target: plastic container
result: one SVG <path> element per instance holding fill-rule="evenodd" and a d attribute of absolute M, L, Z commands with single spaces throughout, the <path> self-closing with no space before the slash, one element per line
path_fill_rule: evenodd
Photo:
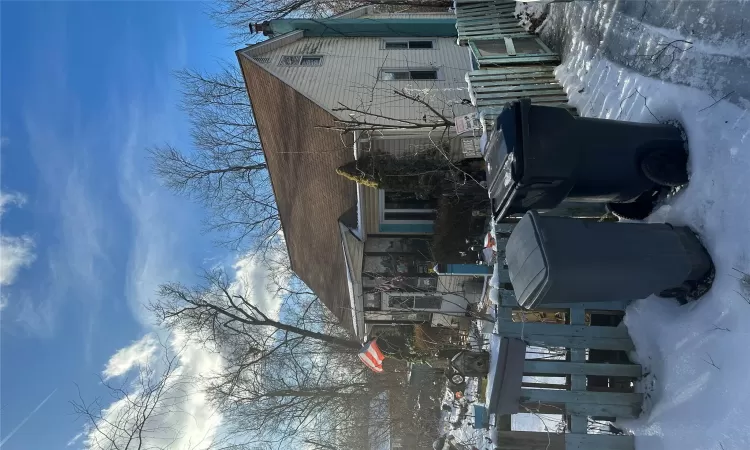
<path fill-rule="evenodd" d="M 674 227 L 668 224 L 597 222 L 571 218 L 543 216 L 531 210 L 518 223 L 508 241 L 506 255 L 510 279 L 519 305 L 526 309 L 558 303 L 628 301 L 662 293 L 680 298 L 701 295 L 708 289 L 713 269 L 711 258 L 693 232 L 688 227 Z"/>
<path fill-rule="evenodd" d="M 534 209 L 554 209 L 565 199 L 577 202 L 619 203 L 635 201 L 640 195 L 666 185 L 673 186 L 687 181 L 687 160 L 685 144 L 680 128 L 672 125 L 638 123 L 578 117 L 565 108 L 535 105 L 526 99 L 509 103 L 497 118 L 494 130 L 488 138 L 485 157 L 488 168 L 489 187 L 496 219 Z"/>

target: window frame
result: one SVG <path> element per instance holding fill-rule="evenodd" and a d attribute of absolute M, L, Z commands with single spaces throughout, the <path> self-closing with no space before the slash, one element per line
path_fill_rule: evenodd
<path fill-rule="evenodd" d="M 392 50 L 396 51 L 401 50 L 433 50 L 437 49 L 437 39 L 423 38 L 404 39 L 398 38 L 386 38 L 381 41 L 381 50 Z M 418 47 L 412 48 L 411 46 L 411 42 L 431 42 L 431 47 L 427 48 Z M 397 44 L 399 43 L 403 43 L 407 44 L 405 48 L 388 48 L 388 44 Z"/>
<path fill-rule="evenodd" d="M 282 67 L 320 67 L 323 65 L 324 57 L 323 55 L 305 54 L 300 55 L 282 55 L 279 61 L 278 65 Z M 318 59 L 318 64 L 306 65 L 302 64 L 303 59 Z M 293 58 L 297 61 L 291 64 L 286 64 L 285 62 Z"/>
<path fill-rule="evenodd" d="M 415 292 L 397 291 L 391 292 L 385 291 L 387 292 L 381 292 L 382 311 L 405 311 L 426 312 L 424 311 L 434 312 L 441 311 L 443 300 L 442 296 L 435 292 Z M 439 303 L 437 308 L 416 308 L 416 301 L 417 297 L 429 297 L 439 299 Z M 396 297 L 411 297 L 413 306 L 408 306 L 405 308 L 392 307 L 390 304 L 391 299 Z"/>
<path fill-rule="evenodd" d="M 378 81 L 395 82 L 407 81 L 411 82 L 430 81 L 443 81 L 442 71 L 436 67 L 402 68 L 381 68 L 378 73 Z M 423 79 L 418 79 L 412 78 L 411 73 L 414 72 L 435 72 L 435 78 Z M 384 79 L 384 73 L 396 73 L 394 72 L 408 73 L 410 78 L 394 79 Z"/>
<path fill-rule="evenodd" d="M 434 224 L 434 219 L 430 220 L 399 219 L 385 219 L 387 212 L 396 213 L 411 213 L 418 214 L 431 213 L 436 214 L 437 210 L 433 208 L 393 209 L 385 209 L 385 190 L 379 188 L 378 192 L 379 198 L 379 218 L 381 224 Z"/>

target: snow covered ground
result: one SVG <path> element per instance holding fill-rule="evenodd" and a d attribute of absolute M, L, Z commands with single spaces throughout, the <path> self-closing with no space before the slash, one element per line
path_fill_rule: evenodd
<path fill-rule="evenodd" d="M 750 4 L 743 2 L 664 2 L 636 9 L 635 2 L 609 3 L 580 2 L 564 5 L 552 5 L 552 14 L 542 33 L 563 43 L 564 64 L 555 72 L 583 116 L 645 122 L 676 120 L 684 125 L 689 140 L 691 177 L 689 185 L 652 215 L 648 221 L 687 225 L 697 231 L 714 259 L 717 274 L 712 290 L 699 301 L 682 307 L 669 300 L 652 297 L 632 303 L 624 320 L 636 345 L 636 358 L 645 368 L 646 411 L 641 418 L 621 424 L 636 435 L 636 450 L 726 450 L 750 448 L 750 292 L 750 224 L 750 95 L 750 47 L 744 29 L 745 18 L 750 18 Z"/>
<path fill-rule="evenodd" d="M 684 126 L 689 141 L 691 178 L 689 185 L 659 208 L 647 221 L 687 225 L 699 234 L 716 264 L 716 278 L 712 289 L 698 301 L 683 307 L 670 300 L 653 297 L 632 302 L 624 320 L 636 345 L 634 357 L 647 372 L 641 387 L 646 394 L 645 410 L 640 418 L 619 424 L 636 436 L 636 450 L 717 450 L 750 449 L 750 350 L 750 223 L 750 74 L 750 29 L 745 25 L 750 16 L 750 1 L 717 1 L 661 0 L 552 3 L 548 19 L 541 28 L 542 38 L 563 55 L 563 63 L 556 72 L 572 102 L 583 116 L 642 122 L 678 121 Z M 515 418 L 513 429 L 541 429 L 540 425 Z M 492 301 L 499 301 L 494 291 Z"/>

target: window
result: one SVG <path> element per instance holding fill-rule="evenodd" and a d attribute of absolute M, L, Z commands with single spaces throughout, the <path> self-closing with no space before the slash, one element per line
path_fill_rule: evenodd
<path fill-rule="evenodd" d="M 432 221 L 435 219 L 436 213 L 435 211 L 418 211 L 402 212 L 398 212 L 384 211 L 384 219 L 387 221 L 399 220 L 406 221 Z"/>
<path fill-rule="evenodd" d="M 386 81 L 417 80 L 438 80 L 438 71 L 434 69 L 384 69 L 380 73 L 380 79 Z"/>
<path fill-rule="evenodd" d="M 440 309 L 443 297 L 431 295 L 425 295 L 406 293 L 388 293 L 387 296 L 389 309 L 406 310 L 417 309 L 421 310 L 428 309 Z"/>
<path fill-rule="evenodd" d="M 379 293 L 364 293 L 364 308 L 370 310 L 379 310 L 381 306 L 381 301 Z"/>
<path fill-rule="evenodd" d="M 409 192 L 385 191 L 381 191 L 382 210 L 382 221 L 389 222 L 397 221 L 415 223 L 434 221 L 436 214 L 436 201 L 431 198 L 420 198 L 417 194 Z"/>
<path fill-rule="evenodd" d="M 383 48 L 387 50 L 394 50 L 417 49 L 434 49 L 434 40 L 385 40 Z"/>
<path fill-rule="evenodd" d="M 315 67 L 322 66 L 323 57 L 315 55 L 285 55 L 281 57 L 279 65 L 284 66 L 298 66 Z"/>
<path fill-rule="evenodd" d="M 300 66 L 321 66 L 322 64 L 322 57 L 318 56 L 302 56 L 300 60 Z"/>
<path fill-rule="evenodd" d="M 253 60 L 261 64 L 267 64 L 271 62 L 271 58 L 269 57 L 253 57 Z"/>

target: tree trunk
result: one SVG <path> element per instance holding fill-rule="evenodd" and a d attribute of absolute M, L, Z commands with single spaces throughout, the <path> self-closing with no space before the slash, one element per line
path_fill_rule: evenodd
<path fill-rule="evenodd" d="M 317 340 L 330 343 L 345 348 L 355 349 L 358 350 L 362 348 L 362 344 L 356 340 L 347 339 L 322 333 L 312 331 L 279 322 L 268 320 L 265 324 L 266 326 L 270 326 L 280 330 Z"/>

